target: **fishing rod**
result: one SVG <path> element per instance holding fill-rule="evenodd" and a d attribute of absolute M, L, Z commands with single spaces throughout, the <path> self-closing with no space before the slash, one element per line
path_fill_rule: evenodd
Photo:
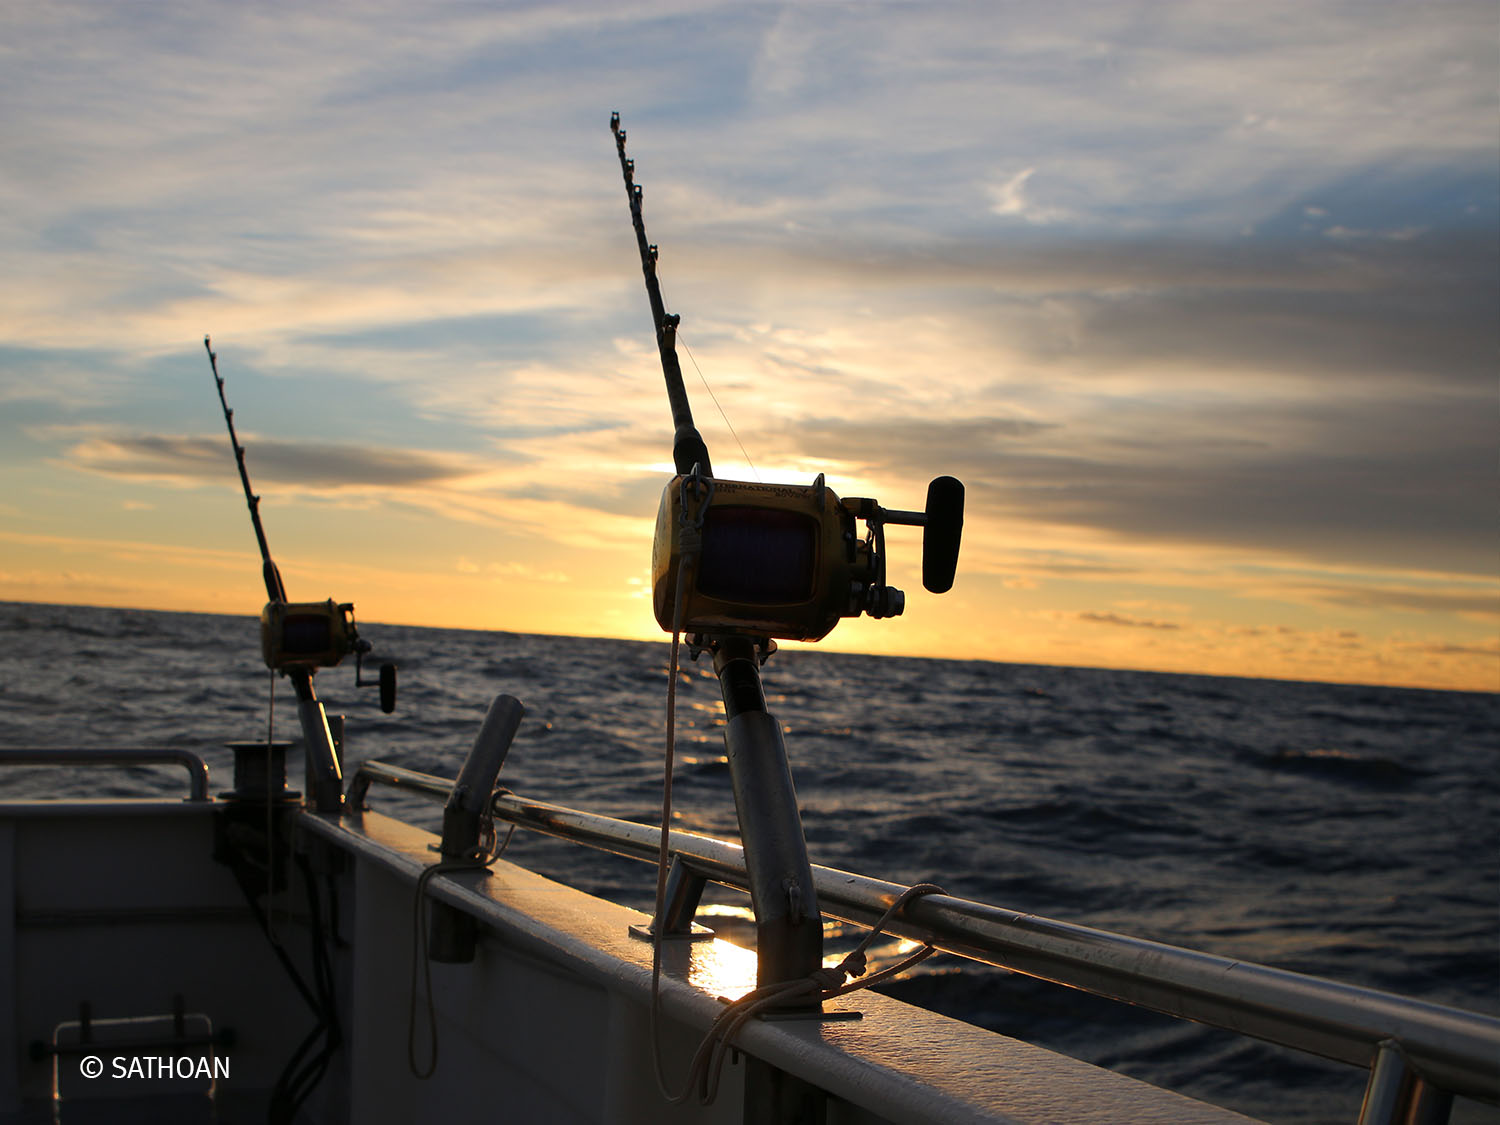
<path fill-rule="evenodd" d="M 287 600 L 281 575 L 271 556 L 259 510 L 260 497 L 253 492 L 246 467 L 244 447 L 239 443 L 233 421 L 233 411 L 228 405 L 224 390 L 225 382 L 218 372 L 216 353 L 212 350 L 210 337 L 206 336 L 204 341 L 236 460 L 237 466 L 263 563 L 262 569 L 268 597 L 274 602 L 283 602 Z"/>
<path fill-rule="evenodd" d="M 261 557 L 263 578 L 269 600 L 259 616 L 262 657 L 268 668 L 290 679 L 297 697 L 299 721 L 303 729 L 314 801 L 319 812 L 339 811 L 342 807 L 342 777 L 339 758 L 323 705 L 317 700 L 312 681 L 317 668 L 337 666 L 347 654 L 356 656 L 356 687 L 379 686 L 381 710 L 388 714 L 395 709 L 396 669 L 393 663 L 382 663 L 376 682 L 362 678 L 362 658 L 372 650 L 372 645 L 358 635 L 353 604 L 333 601 L 290 603 L 280 571 L 271 555 L 259 509 L 260 497 L 253 492 L 246 464 L 244 447 L 240 444 L 209 335 L 204 340 Z"/>
<path fill-rule="evenodd" d="M 658 247 L 648 241 L 644 224 L 642 190 L 634 181 L 634 162 L 625 155 L 626 132 L 620 125 L 619 113 L 611 113 L 611 124 L 623 173 L 662 365 L 674 427 L 673 460 L 677 473 L 686 475 L 693 473 L 696 467 L 704 476 L 713 476 L 706 445 L 694 424 L 675 347 L 676 333 L 681 316 L 666 312 L 657 274 Z"/>
<path fill-rule="evenodd" d="M 731 634 L 810 641 L 821 639 L 844 617 L 893 617 L 904 613 L 905 594 L 886 582 L 885 525 L 892 524 L 923 527 L 923 585 L 929 592 L 944 593 L 953 585 L 962 530 L 964 487 L 950 475 L 931 481 L 924 511 L 886 509 L 871 498 L 837 498 L 820 473 L 811 485 L 762 484 L 713 478 L 706 447 L 694 424 L 674 346 L 679 317 L 664 310 L 657 271 L 659 250 L 646 236 L 642 197 L 618 112 L 609 118 L 623 175 L 665 377 L 674 427 L 673 460 L 677 475 L 663 493 L 653 549 L 653 603 L 658 623 L 669 633 L 677 623 L 686 634 Z M 686 554 L 696 560 L 679 622 L 676 610 L 678 565 Z M 856 519 L 866 524 L 864 537 L 857 534 Z"/>

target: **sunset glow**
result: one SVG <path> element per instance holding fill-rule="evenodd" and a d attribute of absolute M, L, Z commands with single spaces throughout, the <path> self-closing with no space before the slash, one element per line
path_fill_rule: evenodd
<path fill-rule="evenodd" d="M 1500 78 L 1493 5 L 1225 4 L 893 5 L 682 3 L 651 5 L 339 5 L 320 11 L 82 2 L 17 7 L 6 19 L 0 374 L 0 598 L 252 614 L 263 599 L 253 540 L 201 340 L 211 333 L 272 546 L 293 597 L 354 600 L 362 621 L 656 639 L 646 586 L 651 533 L 671 440 L 669 420 L 608 114 L 622 112 L 670 309 L 680 314 L 687 388 L 721 476 L 808 480 L 915 509 L 934 475 L 963 478 L 969 505 L 957 585 L 943 598 L 921 592 L 919 531 L 891 530 L 892 580 L 909 594 L 905 617 L 842 623 L 826 648 L 962 658 L 1500 690 L 1496 356 L 1500 279 Z"/>

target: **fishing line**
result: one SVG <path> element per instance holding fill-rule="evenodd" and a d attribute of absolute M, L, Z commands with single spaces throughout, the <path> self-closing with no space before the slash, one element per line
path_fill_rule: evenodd
<path fill-rule="evenodd" d="M 700 380 L 710 396 L 730 432 L 745 458 L 757 482 L 761 481 L 758 471 L 714 392 L 702 372 L 678 325 L 676 338 L 682 345 L 699 376 Z"/>
<path fill-rule="evenodd" d="M 265 788 L 265 832 L 267 844 L 267 889 L 270 932 L 273 942 L 277 940 L 274 933 L 276 924 L 275 877 L 276 849 L 274 845 L 272 808 L 275 795 L 273 791 L 272 764 L 274 737 L 275 691 L 277 674 L 274 669 L 269 669 L 268 711 L 266 745 Z"/>
<path fill-rule="evenodd" d="M 665 895 L 668 868 L 673 772 L 675 753 L 675 718 L 676 684 L 679 666 L 681 623 L 684 610 L 684 593 L 692 554 L 685 551 L 679 562 L 674 609 L 674 628 L 671 641 L 666 709 L 666 739 L 663 793 L 662 823 L 659 845 L 655 911 L 652 928 L 652 986 L 650 1020 L 654 1074 L 660 1095 L 670 1104 L 679 1104 L 687 1095 L 673 1096 L 668 1088 L 662 1063 L 659 1025 L 661 958 L 664 929 Z"/>
<path fill-rule="evenodd" d="M 674 340 L 680 342 L 699 376 L 700 380 L 745 458 L 746 462 L 758 483 L 761 479 L 746 448 L 734 428 L 711 386 L 707 381 L 682 332 L 680 320 L 674 329 Z M 664 309 L 666 304 L 664 295 L 662 300 Z M 657 283 L 660 292 L 659 277 Z"/>

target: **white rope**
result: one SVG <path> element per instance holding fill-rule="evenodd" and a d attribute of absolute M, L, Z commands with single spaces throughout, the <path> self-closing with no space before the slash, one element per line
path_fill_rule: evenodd
<path fill-rule="evenodd" d="M 660 1094 L 673 1105 L 685 1099 L 671 1095 L 664 1075 L 660 1045 L 659 1022 L 661 961 L 664 926 L 665 898 L 669 856 L 669 830 L 671 821 L 673 772 L 675 755 L 675 718 L 676 684 L 679 666 L 681 623 L 684 610 L 685 590 L 692 555 L 685 551 L 679 562 L 676 585 L 667 695 L 666 740 L 663 791 L 662 823 L 659 844 L 657 882 L 652 932 L 652 986 L 650 1020 L 654 1074 Z"/>
<path fill-rule="evenodd" d="M 474 855 L 464 858 L 443 860 L 424 869 L 417 880 L 413 910 L 413 933 L 408 1030 L 408 1062 L 412 1075 L 426 1081 L 435 1071 L 438 1060 L 438 1040 L 435 1003 L 431 983 L 431 961 L 427 938 L 427 890 L 433 878 L 440 874 L 457 871 L 487 869 L 503 854 L 517 827 L 512 823 L 503 839 L 497 843 L 498 835 L 494 825 L 492 812 L 488 809 L 481 816 L 481 842 Z M 419 1065 L 416 1056 L 417 992 L 417 966 L 422 965 L 426 1002 L 426 1017 L 430 1054 L 425 1066 Z"/>
<path fill-rule="evenodd" d="M 858 946 L 835 967 L 818 969 L 804 978 L 762 986 L 732 1002 L 718 1015 L 695 1053 L 684 1090 L 676 1096 L 666 1095 L 672 1104 L 679 1104 L 691 1097 L 696 1087 L 700 1105 L 709 1106 L 717 1096 L 723 1066 L 737 1033 L 749 1020 L 767 1011 L 803 998 L 819 1005 L 829 999 L 880 983 L 908 970 L 937 951 L 929 944 L 895 965 L 861 980 L 847 981 L 848 976 L 864 977 L 866 962 L 865 951 L 890 920 L 915 897 L 945 893 L 940 886 L 924 883 L 908 887 L 900 894 Z"/>

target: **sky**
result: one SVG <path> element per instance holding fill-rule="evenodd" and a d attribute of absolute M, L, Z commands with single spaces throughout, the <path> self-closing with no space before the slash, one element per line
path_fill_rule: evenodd
<path fill-rule="evenodd" d="M 1496 508 L 1500 413 L 1500 10 L 1483 2 L 1031 3 L 158 3 L 60 2 L 6 5 L 0 30 L 0 599 L 251 614 L 264 601 L 257 552 L 202 341 L 211 334 L 271 545 L 293 599 L 355 601 L 361 621 L 659 639 L 648 596 L 652 523 L 670 468 L 671 424 L 608 114 L 622 114 L 699 427 L 721 477 L 806 482 L 822 471 L 836 492 L 919 509 L 932 476 L 958 475 L 968 502 L 957 583 L 942 597 L 921 590 L 919 529 L 889 531 L 890 579 L 908 593 L 904 617 L 842 622 L 823 646 L 867 652 L 1500 691 L 1500 532 Z"/>

